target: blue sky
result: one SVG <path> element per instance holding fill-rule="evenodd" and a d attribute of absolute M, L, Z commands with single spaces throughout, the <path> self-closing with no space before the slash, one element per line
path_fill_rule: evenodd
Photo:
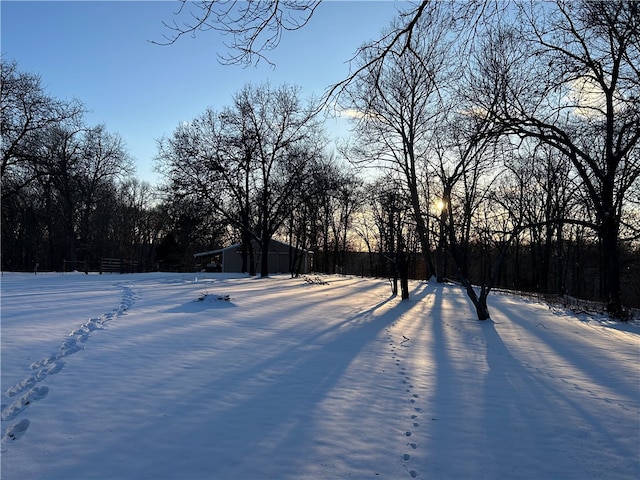
<path fill-rule="evenodd" d="M 299 31 L 285 33 L 278 48 L 267 55 L 276 65 L 275 70 L 264 62 L 255 67 L 220 65 L 216 52 L 224 52 L 223 37 L 215 32 L 201 32 L 194 38 L 188 36 L 169 46 L 154 45 L 149 40 L 161 41 L 167 31 L 161 21 L 171 22 L 180 5 L 179 1 L 114 1 L 108 2 L 94 1 L 40 2 L 2 0 L 1 5 L 1 51 L 4 59 L 18 62 L 20 70 L 39 74 L 47 93 L 58 99 L 78 98 L 91 112 L 86 116 L 89 124 L 105 123 L 109 131 L 120 134 L 126 141 L 129 151 L 136 160 L 138 178 L 155 184 L 159 177 L 152 171 L 157 139 L 172 132 L 179 122 L 195 118 L 209 106 L 217 109 L 230 104 L 232 95 L 248 83 L 270 82 L 274 85 L 285 83 L 300 85 L 304 96 L 321 95 L 326 87 L 343 79 L 348 71 L 348 61 L 363 42 L 378 37 L 381 30 L 389 25 L 398 8 L 407 3 L 387 1 L 325 1 L 319 6 L 309 24 Z M 345 131 L 335 121 L 328 125 L 330 131 Z"/>

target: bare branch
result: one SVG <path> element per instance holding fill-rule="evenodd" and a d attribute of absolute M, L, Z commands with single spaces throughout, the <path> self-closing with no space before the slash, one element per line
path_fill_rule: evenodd
<path fill-rule="evenodd" d="M 224 54 L 218 54 L 219 61 L 224 64 L 237 64 L 246 66 L 259 63 L 261 60 L 273 65 L 264 52 L 269 52 L 278 46 L 284 31 L 294 31 L 306 26 L 322 0 L 272 0 L 268 1 L 252 0 L 245 1 L 233 0 L 205 0 L 196 2 L 183 1 L 175 17 L 188 17 L 180 21 L 174 19 L 171 23 L 163 22 L 169 33 L 163 35 L 164 41 L 150 41 L 159 45 L 170 45 L 175 43 L 183 36 L 195 37 L 198 32 L 215 31 L 232 38 L 223 44 L 230 50 Z"/>

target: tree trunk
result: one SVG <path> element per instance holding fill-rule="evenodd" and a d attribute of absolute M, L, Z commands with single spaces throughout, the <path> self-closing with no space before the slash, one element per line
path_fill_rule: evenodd
<path fill-rule="evenodd" d="M 615 218 L 610 218 L 606 217 L 602 224 L 601 233 L 601 246 L 602 250 L 604 286 L 605 299 L 609 315 L 615 318 L 624 318 L 624 311 L 622 305 L 620 275 L 617 224 Z"/>
<path fill-rule="evenodd" d="M 490 289 L 485 287 L 484 284 L 481 288 L 480 297 L 477 293 L 470 282 L 465 275 L 459 274 L 459 278 L 465 289 L 469 298 L 472 302 L 476 310 L 478 320 L 482 321 L 490 319 L 490 315 L 487 304 L 487 299 Z"/>
<path fill-rule="evenodd" d="M 487 304 L 487 300 L 490 290 L 484 286 L 481 288 L 481 292 L 477 304 L 474 304 L 476 308 L 476 312 L 479 320 L 483 321 L 490 319 L 490 315 Z"/>
<path fill-rule="evenodd" d="M 249 275 L 251 276 L 255 276 L 256 274 L 256 267 L 254 253 L 253 247 L 253 243 L 250 241 L 248 245 L 249 257 Z"/>
<path fill-rule="evenodd" d="M 408 266 L 407 255 L 403 252 L 398 253 L 398 262 L 397 266 L 399 271 L 400 281 L 401 299 L 404 300 L 409 299 L 408 273 Z"/>
<path fill-rule="evenodd" d="M 445 261 L 445 256 L 446 254 L 444 250 L 446 242 L 445 233 L 446 213 L 444 205 L 440 215 L 439 236 L 437 249 L 436 256 L 437 260 L 436 273 L 436 279 L 437 283 L 444 283 L 446 274 Z"/>
<path fill-rule="evenodd" d="M 416 227 L 424 261 L 426 270 L 425 274 L 427 279 L 432 277 L 436 271 L 440 275 L 440 273 L 434 265 L 430 249 L 429 240 L 429 234 L 428 227 L 425 222 L 419 205 L 419 201 L 415 201 L 412 199 L 414 214 L 414 218 L 416 222 Z"/>
<path fill-rule="evenodd" d="M 261 249 L 261 277 L 269 277 L 269 269 L 268 260 L 270 243 L 270 239 L 268 235 L 263 235 Z"/>
<path fill-rule="evenodd" d="M 398 275 L 394 265 L 393 267 L 394 269 L 392 276 L 390 280 L 392 290 L 392 294 L 394 297 L 397 296 L 398 290 Z"/>
<path fill-rule="evenodd" d="M 249 199 L 245 197 L 244 202 L 244 206 L 240 206 L 240 219 L 241 239 L 242 247 L 241 245 L 242 262 L 241 273 L 252 272 L 251 275 L 255 275 L 255 267 L 253 264 L 253 256 L 248 254 L 252 253 L 252 239 L 249 209 Z M 245 188 L 248 188 L 248 177 L 245 180 Z"/>

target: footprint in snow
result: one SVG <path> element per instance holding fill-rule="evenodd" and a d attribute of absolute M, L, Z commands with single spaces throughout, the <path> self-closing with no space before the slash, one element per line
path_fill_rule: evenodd
<path fill-rule="evenodd" d="M 88 333 L 84 333 L 84 334 L 78 336 L 77 338 L 80 343 L 84 343 L 90 339 L 88 338 L 90 338 Z"/>
<path fill-rule="evenodd" d="M 44 359 L 34 362 L 28 366 L 31 369 L 37 369 L 44 366 L 48 365 L 57 361 L 57 356 L 52 355 Z"/>
<path fill-rule="evenodd" d="M 48 376 L 57 374 L 61 371 L 65 364 L 65 361 L 59 360 L 54 363 L 47 366 L 36 373 L 35 377 L 37 381 L 41 381 Z"/>
<path fill-rule="evenodd" d="M 10 441 L 15 441 L 19 439 L 23 436 L 30 424 L 30 421 L 27 419 L 22 419 L 21 421 L 7 428 L 1 442 L 4 444 Z"/>
<path fill-rule="evenodd" d="M 101 322 L 99 318 L 92 318 L 81 327 L 81 330 L 90 332 L 103 328 L 101 325 Z"/>
<path fill-rule="evenodd" d="M 404 390 L 409 394 L 414 385 L 409 383 L 410 377 L 406 373 L 406 367 L 401 366 L 401 362 L 397 355 L 392 341 L 391 344 L 391 356 L 395 361 L 396 366 L 399 367 L 399 374 L 403 376 L 401 380 L 401 384 L 410 386 Z M 412 478 L 418 477 L 418 472 L 415 470 L 409 470 L 405 465 L 405 468 Z M 419 397 L 418 394 L 413 394 L 409 401 L 412 405 L 416 403 L 415 399 Z M 406 453 L 402 455 L 404 461 L 409 461 L 412 456 Z M 412 431 L 405 431 L 405 437 L 412 437 Z M 404 345 L 409 339 L 403 336 L 405 339 L 400 346 L 405 347 L 409 345 Z M 412 449 L 417 449 L 417 443 L 409 443 Z M 417 421 L 412 421 L 413 427 L 419 427 L 419 423 Z M 418 407 L 414 408 L 414 410 L 419 413 L 422 409 Z M 411 415 L 411 419 L 414 420 L 418 417 L 415 414 Z"/>
<path fill-rule="evenodd" d="M 30 405 L 34 402 L 44 399 L 49 394 L 49 388 L 45 386 L 41 386 L 39 387 L 35 387 L 2 410 L 1 418 L 3 421 L 10 420 L 16 417 Z"/>
<path fill-rule="evenodd" d="M 7 397 L 12 397 L 32 387 L 36 384 L 36 376 L 32 376 L 26 379 L 25 379 L 11 387 L 7 389 L 5 393 Z"/>
<path fill-rule="evenodd" d="M 12 397 L 34 386 L 37 382 L 41 382 L 48 376 L 57 374 L 63 369 L 65 362 L 61 360 L 54 360 L 56 357 L 50 357 L 31 364 L 29 368 L 39 368 L 39 366 L 45 366 L 33 375 L 8 388 L 5 392 L 5 396 Z"/>
<path fill-rule="evenodd" d="M 47 376 L 59 373 L 63 368 L 65 364 L 61 359 L 84 349 L 79 343 L 84 343 L 88 341 L 92 332 L 106 328 L 105 324 L 114 318 L 125 314 L 127 310 L 135 304 L 136 295 L 130 287 L 123 287 L 123 296 L 119 307 L 99 317 L 92 318 L 76 329 L 72 331 L 60 346 L 58 352 L 55 354 L 30 364 L 28 368 L 32 370 L 41 369 L 33 375 L 9 388 L 5 393 L 8 397 L 12 397 L 30 388 L 30 390 L 10 404 L 1 404 L 1 421 L 11 420 L 21 414 L 31 403 L 44 399 L 48 394 L 49 388 L 45 386 L 33 387 L 36 383 L 44 380 Z M 19 439 L 26 431 L 30 423 L 26 418 L 16 424 L 9 427 L 2 438 L 2 444 Z"/>
<path fill-rule="evenodd" d="M 59 358 L 71 355 L 79 351 L 83 350 L 84 347 L 78 345 L 78 339 L 75 337 L 69 337 L 62 343 L 59 349 L 58 358 Z"/>
<path fill-rule="evenodd" d="M 21 400 L 24 405 L 28 405 L 33 402 L 43 399 L 48 395 L 49 391 L 49 387 L 45 386 L 38 386 L 40 387 L 35 387 L 31 389 L 28 393 L 21 397 Z"/>

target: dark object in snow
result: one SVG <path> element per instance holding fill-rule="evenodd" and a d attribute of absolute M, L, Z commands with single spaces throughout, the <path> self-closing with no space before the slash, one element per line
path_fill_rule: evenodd
<path fill-rule="evenodd" d="M 321 285 L 328 285 L 329 283 L 321 278 L 322 277 L 317 276 L 313 278 L 311 277 L 305 276 L 304 279 L 305 282 L 310 284 Z"/>
<path fill-rule="evenodd" d="M 214 299 L 217 301 L 230 301 L 230 295 L 226 294 L 228 295 L 219 295 Z M 201 302 L 205 300 L 208 296 L 207 292 L 206 294 L 201 294 L 199 298 L 195 301 Z"/>

